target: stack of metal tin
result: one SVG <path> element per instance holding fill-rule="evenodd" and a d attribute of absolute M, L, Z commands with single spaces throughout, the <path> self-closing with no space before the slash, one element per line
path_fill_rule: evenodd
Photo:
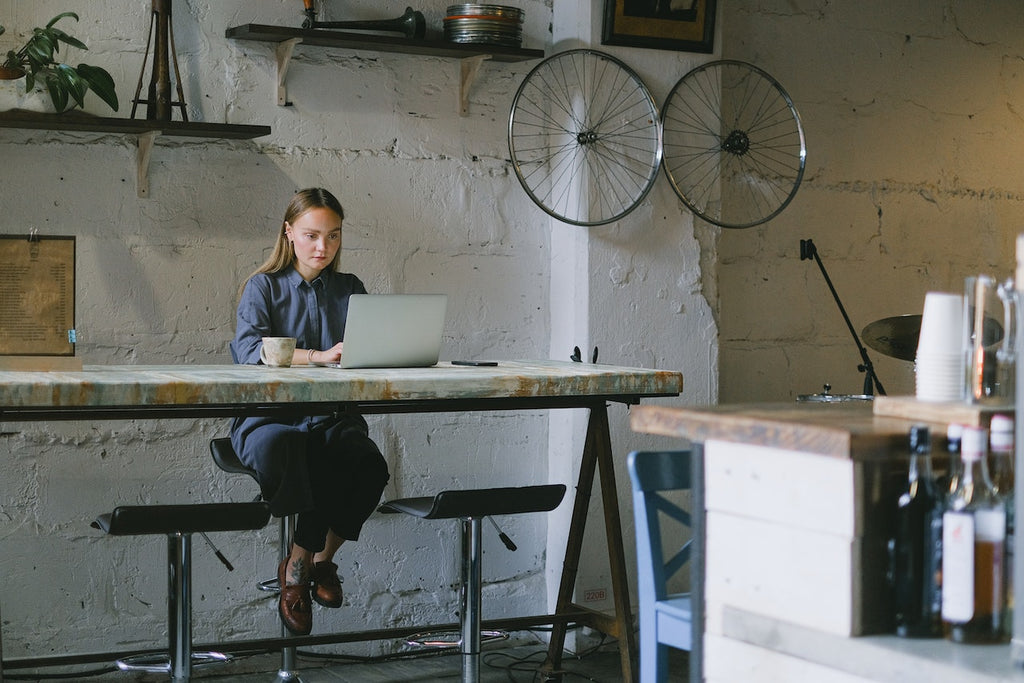
<path fill-rule="evenodd" d="M 522 42 L 523 11 L 514 7 L 485 4 L 467 4 L 448 5 L 444 26 L 444 36 L 449 42 L 487 44 L 514 47 L 520 47 Z"/>

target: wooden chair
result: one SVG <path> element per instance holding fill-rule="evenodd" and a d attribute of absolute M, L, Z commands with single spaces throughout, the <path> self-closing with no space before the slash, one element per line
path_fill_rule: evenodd
<path fill-rule="evenodd" d="M 673 539 L 669 548 L 663 547 L 662 517 L 666 517 L 692 529 L 690 514 L 664 496 L 662 492 L 691 489 L 690 451 L 642 452 L 636 451 L 629 454 L 627 464 L 632 484 L 637 548 L 640 637 L 640 677 L 642 683 L 667 681 L 668 647 L 691 651 L 693 643 L 693 615 L 690 595 L 686 593 L 668 593 L 668 581 L 687 565 L 691 552 L 691 541 L 681 542 L 678 551 Z"/>

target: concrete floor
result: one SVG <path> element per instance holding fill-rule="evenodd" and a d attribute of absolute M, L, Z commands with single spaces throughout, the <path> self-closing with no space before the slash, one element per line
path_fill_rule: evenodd
<path fill-rule="evenodd" d="M 460 681 L 460 658 L 456 655 L 431 655 L 410 657 L 349 660 L 299 652 L 298 669 L 303 683 L 423 683 L 434 681 Z M 544 644 L 538 643 L 506 647 L 495 645 L 485 647 L 481 676 L 482 683 L 529 683 L 546 654 Z M 563 682 L 590 681 L 597 683 L 622 683 L 618 646 L 612 642 L 577 655 L 566 653 L 562 660 Z M 280 655 L 276 653 L 235 658 L 232 662 L 196 668 L 192 679 L 213 683 L 254 683 L 258 681 L 274 682 L 280 662 Z M 55 680 L 54 675 L 65 674 L 60 680 L 112 683 L 154 683 L 168 680 L 166 675 L 121 672 L 111 667 L 94 666 L 66 672 L 48 669 L 36 672 L 20 671 L 5 671 L 3 681 L 36 680 Z M 682 683 L 688 680 L 688 656 L 684 651 L 671 651 L 669 683 Z"/>

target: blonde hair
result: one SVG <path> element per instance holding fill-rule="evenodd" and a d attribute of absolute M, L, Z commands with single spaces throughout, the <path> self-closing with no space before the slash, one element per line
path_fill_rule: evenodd
<path fill-rule="evenodd" d="M 326 208 L 336 213 L 344 221 L 344 211 L 339 201 L 328 190 L 321 188 L 308 188 L 297 191 L 288 205 L 270 257 L 245 279 L 242 285 L 243 290 L 247 282 L 254 276 L 261 273 L 276 274 L 293 265 L 295 258 L 294 248 L 286 233 L 287 224 L 293 222 L 309 210 L 317 208 Z M 332 270 L 336 269 L 340 254 L 340 249 L 327 267 Z"/>

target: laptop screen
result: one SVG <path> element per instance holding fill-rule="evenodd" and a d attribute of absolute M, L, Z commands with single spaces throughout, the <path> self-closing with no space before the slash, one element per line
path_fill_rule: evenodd
<path fill-rule="evenodd" d="M 346 322 L 344 344 L 339 366 L 343 368 L 371 368 L 426 367 L 435 365 L 439 359 L 446 312 L 447 296 L 442 294 L 356 294 L 350 296 Z"/>

